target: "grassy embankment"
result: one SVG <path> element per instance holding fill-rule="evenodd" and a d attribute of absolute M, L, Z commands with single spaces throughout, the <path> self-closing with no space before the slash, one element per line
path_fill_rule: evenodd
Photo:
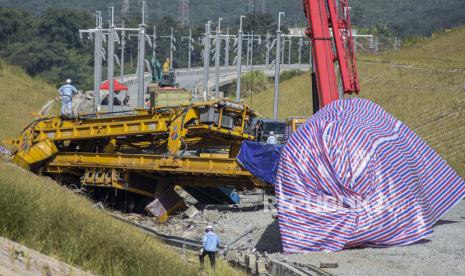
<path fill-rule="evenodd" d="M 136 229 L 113 219 L 99 210 L 92 208 L 92 203 L 84 197 L 76 195 L 46 178 L 40 177 L 0 160 L 0 235 L 18 242 L 63 261 L 103 275 L 200 275 L 195 258 L 190 257 L 186 259 L 158 241 L 141 233 Z M 55 89 L 40 80 L 30 78 L 19 69 L 7 65 L 0 61 L 0 100 L 2 104 L 0 111 L 0 140 L 15 137 L 24 126 L 33 119 L 29 112 L 39 110 L 42 105 L 55 96 Z M 223 275 L 235 275 L 239 274 L 221 261 L 217 273 Z"/>
<path fill-rule="evenodd" d="M 420 40 L 404 48 L 398 53 L 388 53 L 377 56 L 368 55 L 359 57 L 358 67 L 359 67 L 362 91 L 359 96 L 371 100 L 379 104 L 388 111 L 404 122 L 427 142 L 456 169 L 461 176 L 465 178 L 465 94 L 464 90 L 465 80 L 465 28 L 439 33 L 432 38 Z M 280 108 L 280 119 L 292 116 L 311 116 L 311 84 L 309 74 L 305 74 L 281 83 Z M 273 87 L 272 87 L 254 96 L 253 108 L 265 116 L 272 117 Z"/>

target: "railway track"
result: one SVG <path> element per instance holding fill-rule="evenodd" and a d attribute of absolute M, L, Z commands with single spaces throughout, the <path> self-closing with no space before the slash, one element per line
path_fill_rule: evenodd
<path fill-rule="evenodd" d="M 235 241 L 221 248 L 220 255 L 233 266 L 251 275 L 291 276 L 306 276 L 311 275 L 328 276 L 332 274 L 311 265 L 299 265 L 295 263 L 291 263 L 281 260 L 274 260 L 262 255 L 243 251 L 233 250 L 228 251 L 228 247 L 232 245 Z M 136 228 L 142 232 L 157 239 L 170 246 L 189 250 L 196 251 L 202 248 L 202 243 L 195 240 L 164 234 L 154 230 L 141 224 L 128 219 L 117 213 L 103 209 L 105 213 L 120 221 L 128 224 Z M 252 228 L 245 233 L 255 229 L 256 228 Z"/>

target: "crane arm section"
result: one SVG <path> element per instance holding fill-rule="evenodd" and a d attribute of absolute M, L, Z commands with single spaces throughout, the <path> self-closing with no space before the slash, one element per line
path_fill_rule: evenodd
<path fill-rule="evenodd" d="M 314 71 L 316 79 L 316 91 L 320 108 L 328 104 L 341 98 L 339 91 L 339 76 L 343 92 L 350 94 L 360 92 L 360 86 L 358 77 L 354 52 L 354 45 L 350 20 L 350 9 L 348 5 L 348 0 L 303 0 L 305 14 L 308 22 L 307 34 L 310 38 L 312 43 L 312 52 L 314 63 Z M 338 68 L 339 72 L 335 69 Z"/>

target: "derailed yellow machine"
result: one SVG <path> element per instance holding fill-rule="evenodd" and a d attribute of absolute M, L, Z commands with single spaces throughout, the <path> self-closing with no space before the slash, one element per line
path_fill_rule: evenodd
<path fill-rule="evenodd" d="M 135 205 L 141 202 L 143 208 L 148 201 L 140 200 L 157 198 L 160 194 L 177 186 L 193 189 L 226 188 L 242 190 L 264 185 L 238 164 L 236 158 L 243 140 L 254 140 L 252 127 L 250 123 L 256 114 L 244 105 L 225 100 L 213 101 L 173 107 L 153 108 L 149 110 L 136 110 L 133 114 L 117 116 L 113 114 L 89 115 L 68 119 L 57 117 L 40 118 L 26 127 L 18 139 L 9 142 L 16 146 L 17 150 L 13 156 L 13 162 L 27 169 L 49 175 L 63 184 L 72 184 L 83 187 L 97 197 L 108 197 L 108 191 L 121 191 L 128 192 Z"/>

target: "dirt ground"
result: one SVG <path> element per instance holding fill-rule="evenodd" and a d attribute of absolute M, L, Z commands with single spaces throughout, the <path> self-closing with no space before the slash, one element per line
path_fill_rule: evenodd
<path fill-rule="evenodd" d="M 284 256 L 273 256 L 279 258 L 283 258 L 288 261 L 319 266 L 320 263 L 338 263 L 338 268 L 334 269 L 323 269 L 326 271 L 338 275 L 465 275 L 465 200 L 462 200 L 456 207 L 451 210 L 438 222 L 434 228 L 434 233 L 430 236 L 412 245 L 401 247 L 397 247 L 381 249 L 376 249 L 370 248 L 346 250 L 336 253 L 312 253 Z"/>
<path fill-rule="evenodd" d="M 166 223 L 160 224 L 156 220 L 131 214 L 130 218 L 140 223 L 164 234 L 183 237 L 194 240 L 201 241 L 206 225 L 212 224 L 216 233 L 220 236 L 222 245 L 224 246 L 251 228 L 256 227 L 254 231 L 236 243 L 230 246 L 230 249 L 237 249 L 251 252 L 258 251 L 267 253 L 271 259 L 288 262 L 319 267 L 321 263 L 338 263 L 338 268 L 322 269 L 336 275 L 465 275 L 465 200 L 461 201 L 456 207 L 451 210 L 437 223 L 431 236 L 413 245 L 383 249 L 376 249 L 370 248 L 345 250 L 337 253 L 312 253 L 288 255 L 282 253 L 278 222 L 275 218 L 274 212 L 267 209 L 273 204 L 266 204 L 263 209 L 263 194 L 260 190 L 241 195 L 241 203 L 236 206 L 197 206 L 199 210 L 198 214 L 190 219 L 184 213 L 173 217 Z M 269 202 L 274 198 L 265 195 L 265 201 Z M 188 204 L 194 204 L 195 200 L 187 198 Z"/>

